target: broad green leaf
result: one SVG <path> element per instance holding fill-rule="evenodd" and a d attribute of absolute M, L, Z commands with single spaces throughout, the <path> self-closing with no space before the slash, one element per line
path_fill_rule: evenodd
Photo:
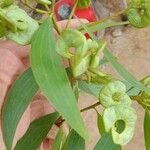
<path fill-rule="evenodd" d="M 104 52 L 105 57 L 106 57 L 111 64 L 122 77 L 132 85 L 137 88 L 143 90 L 147 92 L 150 92 L 150 89 L 149 89 L 145 87 L 144 86 L 140 81 L 139 81 L 130 73 L 119 63 L 117 61 L 114 57 L 109 51 L 105 49 Z"/>
<path fill-rule="evenodd" d="M 32 43 L 32 47 L 30 53 L 31 66 L 32 66 L 33 73 L 38 84 L 41 89 L 50 102 L 51 102 L 58 112 L 60 113 L 73 129 L 77 131 L 80 135 L 86 139 L 88 138 L 88 135 L 86 130 L 76 101 L 75 96 L 71 87 L 64 67 L 60 56 L 57 54 L 56 49 L 56 40 L 54 35 L 53 34 L 53 28 L 52 21 L 51 19 L 47 19 L 40 27 L 39 29 L 34 36 Z"/>
<path fill-rule="evenodd" d="M 66 148 L 62 150 L 85 150 L 85 141 L 76 131 L 72 130 L 71 130 L 68 136 L 67 142 L 65 147 Z"/>
<path fill-rule="evenodd" d="M 105 129 L 103 121 L 103 117 L 98 113 L 97 114 L 97 124 L 99 131 L 99 132 L 101 135 L 101 136 L 105 134 Z"/>
<path fill-rule="evenodd" d="M 146 150 L 150 150 L 150 113 L 147 109 L 145 112 L 144 126 L 144 130 L 145 142 Z"/>
<path fill-rule="evenodd" d="M 62 143 L 63 133 L 62 129 L 59 129 L 58 133 L 57 134 L 54 142 L 52 146 L 52 149 L 50 150 L 60 150 L 60 147 Z"/>
<path fill-rule="evenodd" d="M 94 150 L 121 150 L 121 146 L 119 145 L 114 144 L 111 136 L 109 133 L 105 133 L 100 139 L 94 148 Z"/>
<path fill-rule="evenodd" d="M 101 90 L 102 86 L 103 85 L 91 84 L 92 83 L 89 84 L 83 81 L 79 81 L 79 89 L 85 92 L 94 96 L 98 98 L 100 90 Z"/>
<path fill-rule="evenodd" d="M 38 89 L 38 86 L 33 76 L 31 69 L 29 69 L 23 73 L 15 82 L 9 91 L 7 96 L 5 100 L 5 102 L 2 113 L 2 125 L 3 135 L 5 143 L 7 150 L 9 150 L 11 149 L 14 136 L 18 123 L 24 112 L 30 103 L 33 97 L 36 93 Z"/>
<path fill-rule="evenodd" d="M 36 150 L 40 145 L 46 136 L 57 119 L 58 119 L 59 115 L 56 111 L 55 113 L 50 114 L 42 117 L 32 122 L 29 127 L 27 131 L 23 137 L 18 141 L 14 149 L 15 150 Z"/>

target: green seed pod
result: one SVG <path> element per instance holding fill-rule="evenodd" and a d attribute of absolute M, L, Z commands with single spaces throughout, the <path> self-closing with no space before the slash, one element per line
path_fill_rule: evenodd
<path fill-rule="evenodd" d="M 88 51 L 88 47 L 86 39 L 84 35 L 80 32 L 74 29 L 67 29 L 63 31 L 60 36 L 56 44 L 56 49 L 58 53 L 62 56 L 67 58 L 71 58 L 73 56 L 70 52 L 70 48 L 75 48 L 75 54 L 79 56 L 80 57 L 84 57 L 87 51 Z"/>
<path fill-rule="evenodd" d="M 86 39 L 84 35 L 80 32 L 74 29 L 65 29 L 61 34 L 56 44 L 56 49 L 58 53 L 62 56 L 67 58 L 71 58 L 71 64 L 72 72 L 74 77 L 77 77 L 84 73 L 88 68 L 90 59 L 88 55 L 86 55 L 88 51 L 88 44 Z M 74 54 L 71 54 L 70 52 L 70 48 L 74 48 Z"/>
<path fill-rule="evenodd" d="M 134 132 L 136 122 L 137 118 L 136 111 L 132 108 L 128 106 L 121 105 L 117 105 L 117 106 L 110 107 L 104 110 L 103 117 L 104 124 L 106 132 L 111 132 L 114 143 L 117 144 L 124 146 L 125 145 L 132 139 Z M 123 121 L 124 123 L 124 128 L 122 132 L 120 133 L 118 133 L 115 124 L 116 126 L 117 121 Z"/>
<path fill-rule="evenodd" d="M 94 49 L 98 49 L 99 46 L 97 42 L 90 39 L 87 40 L 88 48 L 89 50 Z"/>
<path fill-rule="evenodd" d="M 97 45 L 95 43 L 95 47 L 92 49 L 97 50 L 96 52 L 91 55 L 90 66 L 90 68 L 95 68 L 99 67 L 100 59 L 100 55 L 106 46 L 106 43 L 105 42 L 99 45 L 98 44 L 96 41 Z M 94 46 L 94 43 L 93 44 Z"/>
<path fill-rule="evenodd" d="M 37 3 L 45 5 L 46 3 L 46 5 L 50 5 L 51 3 L 51 1 L 47 0 L 36 0 Z"/>
<path fill-rule="evenodd" d="M 99 95 L 99 99 L 101 103 L 104 107 L 110 107 L 112 106 L 121 104 L 130 106 L 132 102 L 130 98 L 126 93 L 126 88 L 124 84 L 122 82 L 118 81 L 114 81 L 110 82 L 102 88 Z"/>
<path fill-rule="evenodd" d="M 14 3 L 14 0 L 1 0 L 0 3 L 0 7 L 2 7 L 2 8 L 10 5 Z"/>
<path fill-rule="evenodd" d="M 34 33 L 38 28 L 39 26 L 37 22 L 29 16 L 28 15 L 25 11 L 21 9 L 17 6 L 15 5 L 11 5 L 11 6 L 4 9 L 7 17 L 12 19 L 12 20 L 15 24 L 17 27 L 17 32 L 13 32 L 10 30 L 7 31 L 6 37 L 9 39 L 16 41 L 18 44 L 25 45 L 29 44 L 31 41 L 31 39 Z"/>
<path fill-rule="evenodd" d="M 71 63 L 72 73 L 74 77 L 78 77 L 87 71 L 89 66 L 90 58 L 91 57 L 87 56 L 85 57 L 80 59 L 76 57 L 77 58 L 73 57 L 71 60 Z"/>
<path fill-rule="evenodd" d="M 132 0 L 129 7 L 130 7 L 130 8 L 127 13 L 128 19 L 131 24 L 132 25 L 138 28 L 141 28 L 146 27 L 150 25 L 150 0 Z"/>

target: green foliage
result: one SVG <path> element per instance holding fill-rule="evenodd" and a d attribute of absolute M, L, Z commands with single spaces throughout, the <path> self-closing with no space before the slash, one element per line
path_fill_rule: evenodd
<path fill-rule="evenodd" d="M 102 114 L 101 116 L 98 112 L 97 115 L 97 124 L 99 132 L 101 135 L 102 136 L 106 133 L 105 130 L 103 119 Z"/>
<path fill-rule="evenodd" d="M 15 82 L 9 91 L 7 96 L 5 100 L 5 102 L 2 113 L 2 125 L 3 135 L 7 150 L 9 150 L 11 149 L 14 136 L 17 126 L 24 112 L 30 103 L 33 97 L 36 93 L 38 89 L 38 86 L 33 76 L 31 69 L 29 69 L 23 73 Z"/>
<path fill-rule="evenodd" d="M 102 88 L 102 85 L 94 84 L 90 83 L 90 84 L 83 81 L 79 81 L 79 88 L 80 90 L 92 95 L 98 98 L 100 89 Z"/>
<path fill-rule="evenodd" d="M 49 131 L 56 120 L 60 128 L 52 147 L 53 150 L 85 150 L 85 139 L 88 139 L 88 134 L 85 128 L 80 112 L 86 111 L 90 109 L 96 109 L 96 106 L 101 105 L 104 109 L 101 116 L 97 111 L 97 126 L 102 137 L 95 146 L 94 150 L 120 150 L 122 146 L 126 145 L 133 137 L 137 117 L 135 111 L 131 106 L 133 100 L 137 101 L 145 110 L 144 130 L 146 150 L 150 150 L 150 138 L 149 134 L 150 126 L 150 115 L 149 111 L 150 107 L 150 77 L 148 76 L 139 81 L 121 65 L 113 55 L 106 49 L 106 43 L 102 39 L 98 39 L 93 32 L 115 26 L 126 25 L 130 24 L 135 27 L 140 28 L 146 27 L 150 25 L 150 0 L 130 0 L 128 8 L 117 13 L 112 16 L 108 17 L 96 22 L 85 24 L 80 21 L 82 28 L 76 29 L 69 29 L 68 26 L 74 13 L 76 8 L 76 3 L 78 9 L 82 8 L 86 8 L 91 4 L 91 0 L 84 0 L 76 1 L 65 29 L 61 31 L 53 15 L 55 8 L 55 1 L 45 0 L 34 0 L 39 5 L 43 5 L 42 9 L 32 6 L 29 0 L 24 0 L 24 4 L 36 13 L 42 13 L 48 15 L 48 19 L 38 20 L 39 24 L 33 19 L 22 9 L 15 5 L 14 0 L 0 0 L 0 38 L 6 38 L 14 41 L 21 45 L 31 44 L 30 56 L 31 68 L 24 72 L 14 83 L 7 94 L 2 112 L 2 124 L 3 136 L 7 150 L 11 150 L 14 136 L 18 123 L 23 114 L 35 95 L 39 88 L 58 112 L 44 116 L 32 122 L 24 136 L 17 143 L 15 150 L 33 150 L 37 149 Z M 80 91 L 83 91 L 94 96 L 100 101 L 79 111 L 77 103 L 79 98 Z M 118 81 L 113 78 L 111 74 L 107 74 L 101 71 L 99 67 L 106 63 L 110 63 L 113 67 L 125 81 Z M 68 123 L 71 129 L 64 144 L 64 133 L 60 127 L 65 120 Z M 129 21 L 118 22 L 108 21 L 122 14 L 126 14 Z M 69 67 L 65 70 L 61 57 L 68 59 Z M 52 29 L 55 28 L 58 34 L 58 39 L 56 40 Z M 86 40 L 85 33 L 89 34 L 91 38 Z M 104 60 L 98 56 L 104 53 Z M 90 6 L 86 11 L 93 11 Z M 71 51 L 71 47 L 76 50 Z"/>
<path fill-rule="evenodd" d="M 146 89 L 145 86 L 140 82 L 130 73 L 119 63 L 117 61 L 113 55 L 107 50 L 105 49 L 104 53 L 106 58 L 107 58 L 107 59 L 116 70 L 121 76 L 133 86 L 141 90 L 143 90 L 147 92 L 150 92 L 150 91 L 147 87 Z"/>
<path fill-rule="evenodd" d="M 94 148 L 94 150 L 121 150 L 121 147 L 118 145 L 113 143 L 113 141 L 111 135 L 109 133 L 105 133 L 100 139 Z"/>
<path fill-rule="evenodd" d="M 60 148 L 62 144 L 63 136 L 63 132 L 61 128 L 60 128 L 57 134 L 54 142 L 52 146 L 52 150 L 60 150 Z"/>
<path fill-rule="evenodd" d="M 79 133 L 82 137 L 87 138 L 87 133 L 84 126 L 83 121 L 80 115 L 79 109 L 76 103 L 76 100 L 72 89 L 71 89 L 67 75 L 62 63 L 61 60 L 60 56 L 56 53 L 56 45 L 53 33 L 53 27 L 51 17 L 44 22 L 34 36 L 33 40 L 32 41 L 32 46 L 30 56 L 31 64 L 34 76 L 39 86 L 46 96 L 56 109 L 65 119 L 71 126 L 74 129 Z"/>
<path fill-rule="evenodd" d="M 40 145 L 46 136 L 57 119 L 58 119 L 59 115 L 56 111 L 55 113 L 50 114 L 42 117 L 32 122 L 29 127 L 24 136 L 19 140 L 14 149 L 15 150 L 36 150 Z"/>
<path fill-rule="evenodd" d="M 146 27 L 150 25 L 150 1 L 148 0 L 132 0 L 129 5 L 130 9 L 127 12 L 128 19 L 131 24 L 132 25 L 138 28 L 141 28 Z"/>
<path fill-rule="evenodd" d="M 149 135 L 150 129 L 150 113 L 147 109 L 145 112 L 144 126 L 144 129 L 145 141 L 146 150 L 149 150 L 150 148 L 150 133 Z"/>
<path fill-rule="evenodd" d="M 67 139 L 66 144 L 63 150 L 85 150 L 85 141 L 78 133 L 73 130 L 71 130 L 69 134 Z"/>

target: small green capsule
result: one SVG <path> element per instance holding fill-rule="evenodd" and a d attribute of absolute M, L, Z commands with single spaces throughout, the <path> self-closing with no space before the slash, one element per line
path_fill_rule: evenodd
<path fill-rule="evenodd" d="M 137 117 L 136 111 L 131 107 L 130 106 L 120 105 L 115 105 L 117 106 L 110 107 L 105 109 L 103 115 L 103 119 L 106 132 L 111 132 L 114 143 L 117 144 L 124 146 L 125 145 L 133 138 L 135 128 Z M 122 132 L 120 134 L 117 130 L 116 126 L 117 121 L 123 121 L 124 123 L 124 128 Z"/>
<path fill-rule="evenodd" d="M 84 57 L 88 50 L 88 47 L 86 39 L 84 35 L 80 32 L 74 29 L 67 29 L 63 31 L 60 36 L 56 44 L 56 49 L 58 53 L 62 56 L 67 58 L 71 58 L 72 56 L 72 54 L 70 52 L 70 48 L 74 48 L 75 50 L 75 55 L 77 55 L 79 57 Z"/>
<path fill-rule="evenodd" d="M 135 27 L 139 28 L 143 28 L 149 26 L 150 24 L 150 0 L 132 0 L 130 3 L 130 7 L 129 5 L 130 9 L 127 12 L 128 19 L 132 26 L 133 25 Z"/>
<path fill-rule="evenodd" d="M 39 26 L 37 22 L 28 15 L 25 11 L 21 9 L 18 6 L 14 5 L 9 6 L 11 7 L 6 7 L 4 10 L 8 18 L 11 18 L 12 20 L 15 24 L 17 28 L 17 31 L 15 32 L 11 31 L 13 30 L 8 30 L 6 36 L 9 39 L 16 41 L 18 44 L 25 45 L 29 44 L 31 41 L 31 39 L 34 33 L 38 28 Z"/>
<path fill-rule="evenodd" d="M 101 90 L 99 95 L 99 99 L 102 105 L 107 108 L 108 107 L 109 107 L 121 104 L 130 106 L 132 102 L 130 98 L 126 93 L 126 88 L 124 84 L 122 82 L 118 81 L 113 81 L 111 82 L 110 82 L 104 86 Z"/>

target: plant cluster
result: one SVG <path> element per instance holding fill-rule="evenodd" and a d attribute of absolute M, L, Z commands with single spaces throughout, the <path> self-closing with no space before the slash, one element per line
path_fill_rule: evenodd
<path fill-rule="evenodd" d="M 135 110 L 131 105 L 134 100 L 145 109 L 145 115 L 144 126 L 146 150 L 150 150 L 150 76 L 145 77 L 139 81 L 123 67 L 111 53 L 107 49 L 105 40 L 96 38 L 96 31 L 115 26 L 126 25 L 130 25 L 137 28 L 142 28 L 150 25 L 150 0 L 129 0 L 127 9 L 118 12 L 111 16 L 98 21 L 83 24 L 79 18 L 81 13 L 89 11 L 93 11 L 90 0 L 73 1 L 67 0 L 61 0 L 58 2 L 46 0 L 34 0 L 38 5 L 42 5 L 44 9 L 40 9 L 32 6 L 28 0 L 23 1 L 24 5 L 36 12 L 45 15 L 45 19 L 37 21 L 29 16 L 25 11 L 15 4 L 15 0 L 2 0 L 0 3 L 0 37 L 12 40 L 21 45 L 26 45 L 31 44 L 30 57 L 31 68 L 25 71 L 14 83 L 7 94 L 2 113 L 2 124 L 3 136 L 7 150 L 11 150 L 14 136 L 19 120 L 37 92 L 40 89 L 55 108 L 56 112 L 42 117 L 32 122 L 24 136 L 19 140 L 14 149 L 17 150 L 33 150 L 37 149 L 44 139 L 54 123 L 60 128 L 52 147 L 53 150 L 69 150 L 76 149 L 85 150 L 85 141 L 89 139 L 88 131 L 86 129 L 82 118 L 80 112 L 88 111 L 90 109 L 94 109 L 97 114 L 97 123 L 101 137 L 93 150 L 117 150 L 131 141 L 133 137 L 136 125 L 137 115 Z M 80 110 L 77 104 L 81 90 L 97 97 L 97 103 Z M 113 66 L 123 79 L 122 81 L 117 79 L 110 74 L 101 71 L 100 66 L 108 62 Z M 68 26 L 72 17 L 76 17 L 81 24 L 81 28 L 71 30 Z M 57 23 L 58 18 L 67 18 L 68 22 L 65 29 L 61 31 Z M 115 21 L 107 22 L 123 14 L 127 16 L 128 21 L 118 22 Z M 70 132 L 66 136 L 61 127 L 64 122 L 67 122 L 70 127 Z M 69 67 L 65 68 L 62 62 L 62 58 L 68 59 Z M 101 115 L 96 108 L 100 105 L 105 109 Z M 56 40 L 53 31 L 54 28 L 59 36 Z M 57 12 L 59 6 L 62 16 L 58 16 Z M 105 58 L 101 59 L 100 56 L 103 52 Z M 93 20 L 96 18 L 93 15 Z M 86 17 L 88 20 L 88 13 Z"/>

